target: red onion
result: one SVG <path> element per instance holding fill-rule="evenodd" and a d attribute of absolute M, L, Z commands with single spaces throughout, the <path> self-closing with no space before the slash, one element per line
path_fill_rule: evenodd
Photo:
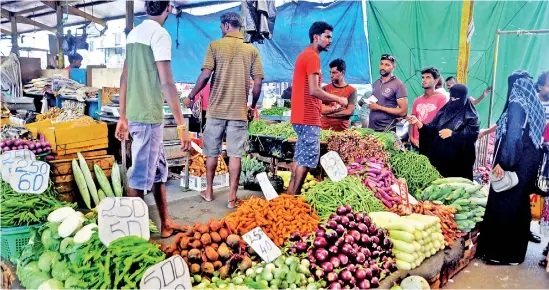
<path fill-rule="evenodd" d="M 345 217 L 350 221 L 355 221 L 354 214 L 351 212 L 349 212 Z"/>
<path fill-rule="evenodd" d="M 328 241 L 333 242 L 337 240 L 339 236 L 338 236 L 337 232 L 332 229 L 330 229 L 326 231 L 326 237 L 325 237 Z M 337 225 L 336 226 L 337 228 Z"/>
<path fill-rule="evenodd" d="M 349 225 L 350 220 L 345 216 L 341 217 L 341 219 L 340 224 L 345 227 L 347 228 Z"/>
<path fill-rule="evenodd" d="M 337 233 L 341 235 L 341 234 L 345 233 L 346 230 L 344 226 L 340 224 L 338 226 L 337 224 L 336 231 Z"/>
<path fill-rule="evenodd" d="M 348 227 L 350 229 L 355 229 L 357 225 L 358 224 L 354 221 L 350 221 Z"/>
<path fill-rule="evenodd" d="M 364 214 L 362 213 L 355 213 L 355 221 L 358 223 L 363 222 L 364 218 Z"/>

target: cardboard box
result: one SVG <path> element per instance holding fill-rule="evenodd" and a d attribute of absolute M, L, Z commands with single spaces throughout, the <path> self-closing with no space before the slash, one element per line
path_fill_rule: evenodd
<path fill-rule="evenodd" d="M 206 176 L 201 177 L 190 175 L 189 180 L 189 189 L 197 191 L 202 191 L 206 189 L 207 183 Z M 213 185 L 213 190 L 217 189 L 224 188 L 229 186 L 229 174 L 216 175 L 214 178 Z M 180 183 L 181 187 L 185 187 L 185 176 L 183 172 L 181 174 L 181 179 Z"/>

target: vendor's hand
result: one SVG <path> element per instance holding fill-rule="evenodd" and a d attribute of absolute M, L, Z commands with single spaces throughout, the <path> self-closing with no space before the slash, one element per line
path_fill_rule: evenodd
<path fill-rule="evenodd" d="M 445 139 L 451 137 L 453 132 L 449 129 L 444 129 L 439 131 L 439 136 L 443 139 Z"/>
<path fill-rule="evenodd" d="M 492 171 L 496 178 L 502 178 L 504 175 L 504 171 L 498 163 L 493 169 Z"/>
<path fill-rule="evenodd" d="M 419 148 L 419 141 L 418 139 L 410 138 L 410 143 L 414 145 L 415 147 Z"/>
<path fill-rule="evenodd" d="M 129 136 L 128 123 L 127 119 L 123 118 L 120 118 L 118 122 L 116 127 L 115 136 L 118 140 L 123 141 L 129 140 Z"/>
<path fill-rule="evenodd" d="M 191 106 L 193 102 L 189 97 L 188 97 L 184 99 L 184 104 L 186 108 L 191 108 Z"/>
<path fill-rule="evenodd" d="M 338 99 L 337 103 L 344 107 L 346 107 L 348 104 L 348 99 L 346 98 L 342 98 L 342 97 Z"/>
<path fill-rule="evenodd" d="M 492 89 L 492 87 L 490 87 L 486 88 L 483 92 L 483 95 L 486 96 L 491 93 Z"/>
<path fill-rule="evenodd" d="M 248 108 L 247 115 L 248 121 L 253 121 L 255 117 L 255 112 L 256 114 L 257 109 L 253 108 L 249 107 L 251 108 Z"/>
<path fill-rule="evenodd" d="M 381 106 L 376 103 L 373 102 L 369 104 L 369 107 L 371 111 L 374 111 L 381 110 Z"/>
<path fill-rule="evenodd" d="M 191 148 L 191 144 L 190 135 L 188 129 L 184 131 L 181 131 L 180 135 L 181 147 L 181 151 L 189 151 Z"/>

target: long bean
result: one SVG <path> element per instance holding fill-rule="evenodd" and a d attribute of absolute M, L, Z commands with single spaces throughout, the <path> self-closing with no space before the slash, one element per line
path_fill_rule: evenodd
<path fill-rule="evenodd" d="M 314 208 L 321 219 L 327 219 L 331 214 L 335 212 L 338 206 L 350 204 L 355 211 L 368 213 L 370 212 L 387 211 L 381 202 L 374 195 L 374 193 L 365 187 L 357 177 L 349 176 L 338 182 L 334 182 L 327 179 L 319 183 L 311 190 L 303 195 L 306 201 Z"/>
<path fill-rule="evenodd" d="M 414 197 L 425 188 L 433 181 L 441 177 L 440 174 L 435 167 L 431 165 L 427 157 L 410 151 L 406 151 L 408 152 L 392 154 L 390 158 L 390 162 L 395 175 L 399 178 L 404 178 L 407 183 L 409 191 Z"/>

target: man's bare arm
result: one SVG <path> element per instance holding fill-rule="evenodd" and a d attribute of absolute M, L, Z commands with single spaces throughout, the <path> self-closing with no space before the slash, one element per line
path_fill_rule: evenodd
<path fill-rule="evenodd" d="M 352 116 L 354 112 L 355 108 L 355 105 L 353 104 L 349 104 L 346 108 L 340 111 L 336 111 L 332 113 L 328 114 L 326 114 L 326 116 L 331 117 L 341 117 Z"/>
<path fill-rule="evenodd" d="M 397 100 L 398 107 L 396 108 L 390 108 L 381 106 L 376 104 L 379 108 L 379 110 L 380 110 L 388 114 L 395 115 L 393 116 L 403 117 L 407 115 L 408 107 L 408 103 L 407 98 L 404 98 Z"/>
<path fill-rule="evenodd" d="M 120 108 L 120 118 L 122 119 L 126 119 L 126 103 L 127 85 L 128 71 L 126 62 L 124 62 L 123 71 L 120 80 L 119 104 Z"/>
<path fill-rule="evenodd" d="M 323 90 L 322 89 L 318 84 L 319 80 L 319 75 L 317 74 L 310 74 L 312 75 L 308 75 L 309 91 L 310 95 L 314 97 L 323 101 L 334 102 L 340 103 L 342 98 L 332 94 L 330 94 Z"/>
<path fill-rule="evenodd" d="M 251 108 L 255 110 L 256 106 L 261 94 L 262 84 L 262 80 L 264 80 L 260 77 L 255 77 L 254 80 L 254 85 L 252 91 L 252 101 Z"/>
<path fill-rule="evenodd" d="M 195 85 L 191 91 L 188 97 L 191 99 L 195 99 L 193 98 L 205 87 L 209 80 L 213 71 L 209 69 L 202 69 L 201 73 L 198 78 Z"/>

